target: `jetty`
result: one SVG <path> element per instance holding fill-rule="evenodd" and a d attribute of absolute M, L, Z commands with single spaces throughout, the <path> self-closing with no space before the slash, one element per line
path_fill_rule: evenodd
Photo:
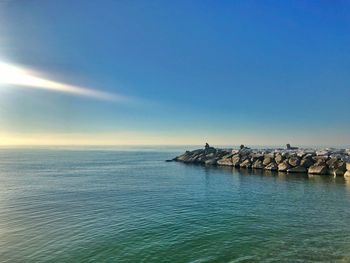
<path fill-rule="evenodd" d="M 186 151 L 185 153 L 174 158 L 173 161 L 192 164 L 198 164 L 212 166 L 230 166 L 242 169 L 261 169 L 289 173 L 306 173 L 310 174 L 339 176 L 350 177 L 350 149 L 339 149 L 333 148 L 317 149 L 313 149 L 293 147 L 287 144 L 285 148 L 269 149 L 252 149 L 242 145 L 237 149 L 221 149 L 212 147 L 206 144 L 204 148 L 191 151 Z"/>

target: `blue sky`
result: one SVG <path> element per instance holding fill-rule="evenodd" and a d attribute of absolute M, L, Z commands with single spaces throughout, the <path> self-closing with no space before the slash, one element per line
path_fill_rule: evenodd
<path fill-rule="evenodd" d="M 61 92 L 25 88 L 20 85 L 0 84 L 0 134 L 3 142 L 18 144 L 196 144 L 207 141 L 214 144 L 283 144 L 288 143 L 310 145 L 350 145 L 349 103 L 350 91 L 350 5 L 349 1 L 77 1 L 16 0 L 0 2 L 0 60 L 30 70 L 46 79 L 126 97 L 121 101 L 112 101 Z"/>

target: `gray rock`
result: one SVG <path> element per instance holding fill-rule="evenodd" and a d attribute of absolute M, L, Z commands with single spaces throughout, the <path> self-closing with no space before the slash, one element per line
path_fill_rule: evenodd
<path fill-rule="evenodd" d="M 294 167 L 299 166 L 300 162 L 300 158 L 295 156 L 296 157 L 290 157 L 288 161 L 289 164 Z"/>
<path fill-rule="evenodd" d="M 333 153 L 335 154 L 331 154 L 329 157 L 332 159 L 340 159 L 345 155 L 338 153 Z"/>
<path fill-rule="evenodd" d="M 187 151 L 183 154 L 175 158 L 176 161 L 192 163 L 196 163 L 204 161 L 205 157 L 205 151 L 201 149 L 197 150 L 191 151 Z"/>
<path fill-rule="evenodd" d="M 309 157 L 309 158 L 302 159 L 300 163 L 300 165 L 306 168 L 308 168 L 314 164 L 314 160 L 313 162 L 312 158 Z"/>
<path fill-rule="evenodd" d="M 239 155 L 242 156 L 246 156 L 250 154 L 251 152 L 252 154 L 252 149 L 248 148 L 243 148 L 239 150 Z"/>
<path fill-rule="evenodd" d="M 243 168 L 251 168 L 251 163 L 249 159 L 246 159 L 246 160 L 241 163 L 240 162 L 240 167 Z"/>
<path fill-rule="evenodd" d="M 267 170 L 269 170 L 276 171 L 278 168 L 277 164 L 274 162 L 269 163 L 267 166 L 265 166 L 266 171 Z"/>
<path fill-rule="evenodd" d="M 263 161 L 263 165 L 266 166 L 270 164 L 273 160 L 273 158 L 271 157 L 265 157 Z"/>
<path fill-rule="evenodd" d="M 312 159 L 316 161 L 323 160 L 325 161 L 329 159 L 330 158 L 326 155 L 327 156 L 313 156 Z"/>
<path fill-rule="evenodd" d="M 206 152 L 204 153 L 216 153 L 216 149 L 213 147 L 208 147 L 207 148 L 206 147 L 204 151 Z"/>
<path fill-rule="evenodd" d="M 278 167 L 278 171 L 285 172 L 290 168 L 290 166 L 288 162 L 286 161 L 284 162 L 279 164 Z"/>
<path fill-rule="evenodd" d="M 314 165 L 310 167 L 309 166 L 308 173 L 311 174 L 316 174 L 323 175 L 327 174 L 328 170 L 327 166 L 326 165 L 322 165 L 316 164 Z"/>
<path fill-rule="evenodd" d="M 334 168 L 337 164 L 338 159 L 334 158 L 330 158 L 332 159 L 327 160 L 326 163 L 327 164 L 329 168 Z"/>
<path fill-rule="evenodd" d="M 290 153 L 288 152 L 282 152 L 282 157 L 287 158 L 291 157 L 290 156 Z"/>
<path fill-rule="evenodd" d="M 213 165 L 217 164 L 217 159 L 215 158 L 211 158 L 213 159 L 209 159 L 205 161 L 205 165 Z"/>
<path fill-rule="evenodd" d="M 331 159 L 326 162 L 326 163 L 330 169 L 337 169 L 339 168 L 345 171 L 346 169 L 346 163 L 340 160 L 336 159 Z"/>
<path fill-rule="evenodd" d="M 233 154 L 225 154 L 221 156 L 221 159 L 228 158 L 232 158 L 233 156 Z"/>
<path fill-rule="evenodd" d="M 219 165 L 226 166 L 233 166 L 232 158 L 228 157 L 230 158 L 224 158 L 217 160 L 217 164 Z"/>
<path fill-rule="evenodd" d="M 326 163 L 328 159 L 328 157 L 326 156 L 316 156 L 312 158 L 314 160 L 315 164 L 320 165 L 326 165 Z"/>
<path fill-rule="evenodd" d="M 176 161 L 185 161 L 189 159 L 190 157 L 190 156 L 186 151 L 186 153 L 175 158 Z"/>
<path fill-rule="evenodd" d="M 226 157 L 232 157 L 232 154 L 228 153 L 230 152 L 224 151 L 219 151 L 218 153 L 217 151 L 216 157 L 219 159 Z"/>
<path fill-rule="evenodd" d="M 265 153 L 264 156 L 264 158 L 269 158 L 274 159 L 275 157 L 275 153 L 268 152 L 270 153 Z"/>
<path fill-rule="evenodd" d="M 232 162 L 233 166 L 238 167 L 240 165 L 241 159 L 239 155 L 234 155 L 232 158 Z"/>
<path fill-rule="evenodd" d="M 338 168 L 334 169 L 330 169 L 329 171 L 329 174 L 336 176 L 344 176 L 344 175 L 346 172 L 346 170 L 342 168 Z"/>
<path fill-rule="evenodd" d="M 205 158 L 205 156 L 202 152 L 201 154 L 196 155 L 190 159 L 190 162 L 196 163 L 200 163 L 204 162 Z"/>
<path fill-rule="evenodd" d="M 252 168 L 257 169 L 263 169 L 264 167 L 264 166 L 261 160 L 257 160 L 253 163 Z"/>
<path fill-rule="evenodd" d="M 212 158 L 214 158 L 216 154 L 213 152 L 212 153 L 206 154 L 205 157 L 209 159 Z"/>
<path fill-rule="evenodd" d="M 282 154 L 276 154 L 275 160 L 277 164 L 279 164 L 283 162 L 284 158 L 283 159 Z"/>
<path fill-rule="evenodd" d="M 302 158 L 304 159 L 311 158 L 311 160 L 313 156 L 314 158 L 315 154 L 313 153 L 308 153 Z"/>
<path fill-rule="evenodd" d="M 307 154 L 305 151 L 298 151 L 297 153 L 297 157 L 302 158 Z"/>
<path fill-rule="evenodd" d="M 350 164 L 350 156 L 346 155 L 345 155 L 340 159 L 345 162 L 349 162 Z"/>
<path fill-rule="evenodd" d="M 264 155 L 260 153 L 255 153 L 251 154 L 252 161 L 253 159 L 255 163 L 256 160 L 261 160 L 261 162 L 264 158 Z"/>
<path fill-rule="evenodd" d="M 320 151 L 316 151 L 316 155 L 319 156 L 327 156 L 331 153 L 327 150 L 318 150 Z"/>
<path fill-rule="evenodd" d="M 301 166 L 295 166 L 297 167 L 293 167 L 287 170 L 288 173 L 306 173 L 307 171 L 307 169 L 305 167 Z"/>

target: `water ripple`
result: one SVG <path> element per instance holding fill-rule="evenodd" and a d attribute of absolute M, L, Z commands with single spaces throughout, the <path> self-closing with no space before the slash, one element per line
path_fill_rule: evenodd
<path fill-rule="evenodd" d="M 102 149 L 94 150 L 34 149 L 1 149 L 0 154 L 0 262 L 244 262 L 350 262 L 350 189 L 348 181 L 325 177 L 258 173 L 253 175 L 246 171 L 223 168 L 210 168 L 163 162 L 178 153 L 166 149 L 145 151 Z"/>

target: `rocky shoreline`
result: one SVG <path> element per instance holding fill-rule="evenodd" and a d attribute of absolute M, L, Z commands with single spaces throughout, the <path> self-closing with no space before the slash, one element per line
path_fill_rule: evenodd
<path fill-rule="evenodd" d="M 251 149 L 241 145 L 240 149 L 221 149 L 210 147 L 207 143 L 205 148 L 191 151 L 187 151 L 183 154 L 174 158 L 173 161 L 186 163 L 207 165 L 228 166 L 244 169 L 262 169 L 266 170 L 290 173 L 304 173 L 320 175 L 326 175 L 350 177 L 350 149 L 340 149 L 328 148 L 320 150 L 314 149 L 306 149 L 291 147 L 288 143 L 286 149 L 279 148 L 277 149 Z"/>

